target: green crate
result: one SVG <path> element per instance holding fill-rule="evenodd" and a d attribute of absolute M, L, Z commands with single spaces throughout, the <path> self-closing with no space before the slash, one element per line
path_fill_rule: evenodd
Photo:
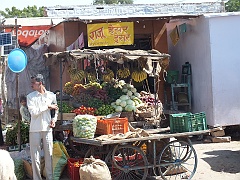
<path fill-rule="evenodd" d="M 192 130 L 191 113 L 182 113 L 178 114 L 170 114 L 170 131 L 171 133 L 182 132 L 191 132 Z"/>
<path fill-rule="evenodd" d="M 200 112 L 202 113 L 194 113 L 196 114 L 189 113 L 171 114 L 170 115 L 170 131 L 171 133 L 190 132 L 195 131 L 206 130 L 207 129 L 206 120 L 206 116 L 204 112 Z"/>
<path fill-rule="evenodd" d="M 166 82 L 170 84 L 173 83 L 177 83 L 178 81 L 179 75 L 179 71 L 167 71 L 167 73 Z"/>
<path fill-rule="evenodd" d="M 201 113 L 196 113 L 194 114 L 195 122 L 195 129 L 194 127 L 193 131 L 197 131 L 206 130 L 207 128 L 206 118 L 206 114 L 203 112 L 199 112 Z"/>

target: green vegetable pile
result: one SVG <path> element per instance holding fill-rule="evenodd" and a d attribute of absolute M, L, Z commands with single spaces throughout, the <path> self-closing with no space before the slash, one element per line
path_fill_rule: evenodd
<path fill-rule="evenodd" d="M 101 116 L 111 114 L 115 112 L 115 108 L 110 105 L 102 105 L 102 106 L 98 108 L 95 112 L 95 114 Z"/>
<path fill-rule="evenodd" d="M 25 172 L 24 168 L 23 161 L 22 159 L 14 159 L 15 173 L 15 174 L 17 178 L 17 180 L 25 180 L 26 179 Z"/>
<path fill-rule="evenodd" d="M 114 84 L 108 83 L 107 83 L 104 88 L 107 92 L 108 99 L 108 103 L 110 103 L 116 101 L 120 96 L 124 94 L 122 91 L 120 87 L 114 87 Z"/>
<path fill-rule="evenodd" d="M 8 129 L 6 135 L 6 144 L 11 146 L 12 145 L 17 145 L 18 143 L 17 137 L 18 133 L 18 123 L 15 123 L 13 127 L 13 129 Z M 20 125 L 21 139 L 21 144 L 25 144 L 29 142 L 29 126 L 30 128 L 29 124 L 23 122 L 22 121 Z"/>
<path fill-rule="evenodd" d="M 59 108 L 59 112 L 66 113 L 71 113 L 72 111 L 73 109 L 74 111 L 74 107 L 70 106 L 68 103 L 63 101 L 62 104 L 62 110 L 60 110 L 60 101 L 57 102 Z"/>
<path fill-rule="evenodd" d="M 88 103 L 88 107 L 98 108 L 102 106 L 104 103 L 103 101 L 97 98 L 91 98 L 93 99 L 89 99 Z"/>
<path fill-rule="evenodd" d="M 74 118 L 73 123 L 73 133 L 74 137 L 86 138 L 90 139 L 94 138 L 95 130 L 96 132 L 97 118 L 95 116 L 89 115 L 78 115 Z"/>

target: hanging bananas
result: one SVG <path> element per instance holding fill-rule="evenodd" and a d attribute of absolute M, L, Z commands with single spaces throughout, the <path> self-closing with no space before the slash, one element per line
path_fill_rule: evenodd
<path fill-rule="evenodd" d="M 83 70 L 73 69 L 70 68 L 68 71 L 70 76 L 71 81 L 74 82 L 80 82 L 85 78 L 85 74 Z"/>
<path fill-rule="evenodd" d="M 137 82 L 141 82 L 145 80 L 147 77 L 147 73 L 146 72 L 142 70 L 141 71 L 139 70 L 135 70 L 137 71 L 133 71 L 132 76 L 131 76 L 133 80 Z"/>
<path fill-rule="evenodd" d="M 103 74 L 102 79 L 103 77 L 103 81 L 108 82 L 109 82 L 114 78 L 114 74 L 113 71 L 108 68 L 107 67 L 106 72 L 107 73 Z"/>
<path fill-rule="evenodd" d="M 117 71 L 117 75 L 118 77 L 123 79 L 129 77 L 130 75 L 130 70 L 127 68 L 122 68 L 124 69 L 120 69 Z"/>
<path fill-rule="evenodd" d="M 89 82 L 96 82 L 97 80 L 96 75 L 92 73 L 86 73 L 86 77 Z"/>

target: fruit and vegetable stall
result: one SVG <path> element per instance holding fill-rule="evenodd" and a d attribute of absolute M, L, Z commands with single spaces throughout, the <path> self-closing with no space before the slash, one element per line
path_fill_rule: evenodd
<path fill-rule="evenodd" d="M 158 96 L 158 85 L 160 78 L 159 76 L 161 71 L 165 71 L 169 62 L 169 55 L 161 53 L 155 50 L 147 51 L 138 50 L 130 51 L 119 49 L 113 49 L 109 50 L 81 50 L 70 52 L 63 52 L 56 55 L 61 59 L 59 63 L 64 63 L 71 81 L 64 83 L 60 92 L 57 96 L 59 101 L 60 115 L 55 131 L 63 131 L 65 137 L 63 141 L 68 150 L 69 155 L 76 158 L 67 161 L 73 169 L 68 170 L 78 179 L 79 175 L 78 170 L 84 159 L 91 156 L 104 160 L 108 167 L 111 173 L 112 179 L 145 179 L 149 176 L 154 176 L 159 175 L 164 179 L 191 179 L 196 170 L 197 164 L 197 158 L 196 153 L 188 137 L 194 135 L 200 135 L 212 131 L 207 129 L 205 113 L 197 113 L 173 114 L 170 118 L 170 128 L 159 128 L 163 111 L 163 106 Z M 152 91 L 149 89 L 148 77 L 154 77 L 154 87 Z M 48 54 L 49 58 L 55 54 Z M 170 139 L 175 138 L 173 142 Z"/>
<path fill-rule="evenodd" d="M 108 50 L 80 50 L 69 52 L 58 53 L 54 59 L 62 59 L 58 62 L 63 64 L 69 76 L 69 81 L 63 83 L 60 92 L 59 102 L 60 111 L 59 120 L 70 120 L 76 115 L 82 114 L 88 114 L 98 116 L 105 116 L 114 113 L 120 113 L 120 117 L 126 117 L 135 126 L 143 127 L 147 124 L 158 126 L 161 118 L 162 108 L 162 104 L 158 97 L 158 84 L 160 71 L 165 71 L 169 62 L 169 55 L 167 54 L 161 53 L 156 50 L 147 51 L 139 50 L 110 49 Z M 154 79 L 153 85 L 154 89 L 150 90 L 148 79 L 150 76 Z M 48 53 L 49 62 L 55 54 Z M 65 113 L 73 113 L 71 117 Z M 63 96 L 68 96 L 69 98 L 64 99 Z M 64 62 L 61 61 L 65 58 Z"/>

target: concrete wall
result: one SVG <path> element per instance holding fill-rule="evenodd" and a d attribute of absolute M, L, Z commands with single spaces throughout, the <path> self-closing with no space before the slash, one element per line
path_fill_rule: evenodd
<path fill-rule="evenodd" d="M 192 112 L 205 112 L 207 116 L 207 124 L 213 126 L 221 125 L 224 126 L 240 124 L 239 110 L 240 104 L 239 100 L 240 94 L 239 87 L 240 89 L 240 83 L 237 77 L 240 77 L 240 73 L 239 69 L 240 63 L 238 54 L 240 37 L 239 34 L 240 26 L 239 24 L 240 16 L 235 16 L 227 15 L 223 16 L 217 15 L 209 15 L 190 20 L 171 22 L 168 26 L 168 32 L 169 34 L 174 27 L 183 23 L 187 23 L 187 32 L 180 34 L 180 40 L 176 46 L 172 45 L 170 38 L 168 39 L 169 45 L 169 53 L 171 56 L 170 69 L 181 71 L 181 65 L 188 61 L 192 64 L 192 91 L 193 107 Z"/>
<path fill-rule="evenodd" d="M 213 102 L 213 118 L 210 124 L 231 125 L 240 125 L 240 80 L 239 82 L 240 74 L 240 69 L 239 71 L 240 63 L 239 49 L 240 35 L 240 14 L 238 15 L 234 15 L 219 17 L 205 17 L 209 18 L 210 30 L 211 53 L 212 73 L 212 80 Z"/>

